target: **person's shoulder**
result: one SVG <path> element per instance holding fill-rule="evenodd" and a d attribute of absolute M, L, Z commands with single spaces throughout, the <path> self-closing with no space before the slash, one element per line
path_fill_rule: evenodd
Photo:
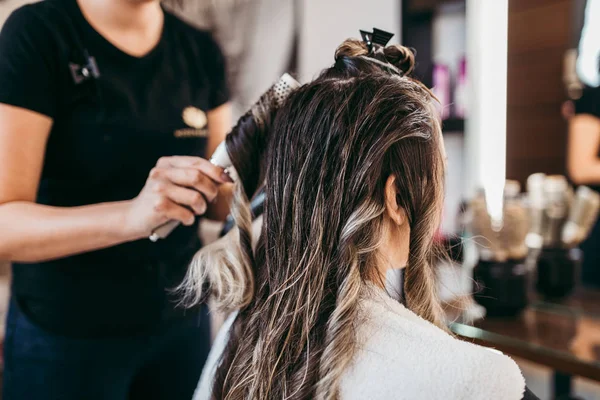
<path fill-rule="evenodd" d="M 518 400 L 522 399 L 525 389 L 525 381 L 520 369 L 513 359 L 497 350 L 483 347 L 468 343 L 460 342 L 469 346 L 470 350 L 464 352 L 470 355 L 470 362 L 468 361 L 465 366 L 465 370 L 468 374 L 467 379 L 463 381 L 465 385 L 465 389 L 484 398 L 485 394 L 490 399 L 513 399 Z"/>
<path fill-rule="evenodd" d="M 3 73 L 7 72 L 6 68 L 13 74 L 17 74 L 19 69 L 25 75 L 37 71 L 53 69 L 64 55 L 65 18 L 60 1 L 65 0 L 44 0 L 39 2 L 24 5 L 14 10 L 4 23 L 0 32 L 0 67 L 4 68 Z"/>
<path fill-rule="evenodd" d="M 14 10 L 6 20 L 0 32 L 0 39 L 4 44 L 10 47 L 24 45 L 27 49 L 31 46 L 36 47 L 41 51 L 46 50 L 53 50 L 47 46 L 55 39 L 56 33 L 59 27 L 64 24 L 63 17 L 54 2 L 54 0 L 46 0 L 24 5 Z"/>
<path fill-rule="evenodd" d="M 600 88 L 585 87 L 582 92 L 581 97 L 575 101 L 575 114 L 589 114 L 594 116 L 598 118 L 600 117 Z"/>
<path fill-rule="evenodd" d="M 52 23 L 53 25 L 59 17 L 56 11 L 56 7 L 52 0 L 45 0 L 32 3 L 27 3 L 15 9 L 9 16 L 4 24 L 2 29 L 3 31 L 7 29 L 12 30 L 17 29 L 30 31 L 45 27 L 50 29 Z"/>
<path fill-rule="evenodd" d="M 164 10 L 165 18 L 168 18 L 171 29 L 175 32 L 183 35 L 190 40 L 194 41 L 194 42 L 211 46 L 215 46 L 216 43 L 210 31 L 199 28 L 182 19 L 170 10 Z"/>
<path fill-rule="evenodd" d="M 524 389 L 524 380 L 518 367 L 514 361 L 501 353 L 459 340 L 398 304 L 374 302 L 365 306 L 364 310 L 370 313 L 357 326 L 357 350 L 352 365 L 345 376 L 342 390 L 346 395 L 344 399 L 370 398 L 374 399 L 397 398 L 423 398 L 484 399 L 521 400 Z"/>
<path fill-rule="evenodd" d="M 215 97 L 211 102 L 210 109 L 217 107 L 226 101 L 229 97 L 225 76 L 225 58 L 220 46 L 209 31 L 198 28 L 181 19 L 171 12 L 165 9 L 165 16 L 168 20 L 168 28 L 170 32 L 171 44 L 177 48 L 185 61 L 193 65 L 193 69 L 197 71 L 203 71 L 210 78 L 211 84 L 214 88 Z M 179 51 L 183 47 L 186 51 Z"/>

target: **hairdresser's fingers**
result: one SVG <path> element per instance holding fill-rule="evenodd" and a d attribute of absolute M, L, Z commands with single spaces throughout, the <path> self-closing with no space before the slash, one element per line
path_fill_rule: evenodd
<path fill-rule="evenodd" d="M 196 215 L 201 215 L 205 213 L 207 208 L 207 203 L 205 197 L 198 191 L 179 186 L 165 182 L 161 182 L 156 185 L 164 192 L 162 194 L 169 198 L 172 201 L 178 204 L 192 209 Z"/>
<path fill-rule="evenodd" d="M 172 156 L 170 157 L 164 157 L 160 159 L 157 164 L 157 167 L 164 168 L 170 167 L 181 168 L 192 168 L 200 171 L 216 182 L 221 183 L 229 183 L 233 182 L 230 176 L 226 173 L 224 169 L 211 163 L 210 161 L 199 157 L 185 156 Z"/>
<path fill-rule="evenodd" d="M 195 220 L 195 216 L 193 212 L 171 200 L 166 196 L 159 196 L 155 199 L 153 208 L 155 213 L 161 216 L 161 219 L 165 221 L 172 220 L 176 220 L 187 226 L 189 226 L 193 224 Z"/>
<path fill-rule="evenodd" d="M 197 169 L 191 168 L 165 168 L 155 167 L 150 174 L 150 179 L 158 181 L 166 181 L 178 186 L 180 186 L 192 188 L 201 193 L 207 199 L 212 202 L 217 197 L 219 190 L 218 184 L 216 183 L 210 178 Z"/>

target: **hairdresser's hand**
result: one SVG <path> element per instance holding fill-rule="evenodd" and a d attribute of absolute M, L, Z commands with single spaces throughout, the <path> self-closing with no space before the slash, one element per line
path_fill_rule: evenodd
<path fill-rule="evenodd" d="M 139 238 L 146 237 L 157 227 L 170 220 L 176 220 L 188 226 L 194 223 L 195 216 L 204 214 L 207 208 L 207 204 L 216 198 L 220 184 L 232 181 L 222 168 L 215 166 L 205 159 L 197 157 L 174 156 L 161 158 L 155 167 L 150 172 L 147 182 L 138 196 L 129 203 L 125 220 L 126 229 L 134 236 Z"/>

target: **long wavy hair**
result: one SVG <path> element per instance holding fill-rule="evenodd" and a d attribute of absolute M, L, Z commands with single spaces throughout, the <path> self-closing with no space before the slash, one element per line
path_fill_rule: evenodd
<path fill-rule="evenodd" d="M 407 307 L 422 317 L 440 326 L 440 307 L 435 295 L 434 276 L 431 265 L 434 232 L 439 224 L 443 193 L 444 165 L 440 126 L 429 89 L 407 76 L 414 66 L 413 52 L 401 46 L 374 46 L 370 51 L 362 41 L 347 40 L 336 51 L 334 65 L 323 71 L 316 80 L 297 89 L 277 112 L 262 125 L 264 140 L 254 140 L 256 148 L 236 148 L 235 143 L 228 143 L 232 160 L 242 175 L 260 176 L 261 180 L 254 179 L 252 187 L 237 185 L 232 207 L 237 227 L 224 242 L 200 250 L 182 286 L 187 303 L 201 301 L 206 288 L 220 308 L 239 310 L 217 370 L 213 388 L 213 399 L 337 399 L 340 380 L 355 353 L 355 328 L 358 321 L 359 301 L 367 282 L 377 276 L 378 256 L 386 221 L 384 191 L 387 178 L 394 175 L 398 204 L 405 210 L 410 228 L 409 260 L 405 272 L 404 297 Z M 264 220 L 258 243 L 253 249 L 248 198 L 263 182 L 266 194 Z"/>

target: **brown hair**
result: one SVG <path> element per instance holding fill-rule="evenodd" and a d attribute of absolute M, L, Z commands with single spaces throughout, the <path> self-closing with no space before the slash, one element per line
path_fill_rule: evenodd
<path fill-rule="evenodd" d="M 258 247 L 253 251 L 248 244 L 251 235 L 247 199 L 240 184 L 232 206 L 238 228 L 230 239 L 239 245 L 202 249 L 184 284 L 189 293 L 199 293 L 204 285 L 210 285 L 217 304 L 225 308 L 240 308 L 216 373 L 213 391 L 214 399 L 337 399 L 340 380 L 355 352 L 355 326 L 357 322 L 359 299 L 367 280 L 373 277 L 382 236 L 385 212 L 384 189 L 387 177 L 396 176 L 397 202 L 406 212 L 411 229 L 409 262 L 405 272 L 405 298 L 407 306 L 422 317 L 440 326 L 440 307 L 435 297 L 433 273 L 430 265 L 434 232 L 438 225 L 442 201 L 444 168 L 439 121 L 435 115 L 431 92 L 420 83 L 406 76 L 414 64 L 412 52 L 401 46 L 374 46 L 370 52 L 363 42 L 349 39 L 337 49 L 333 66 L 323 71 L 317 79 L 295 91 L 276 114 L 271 125 L 265 164 L 254 163 L 257 176 L 264 176 L 266 193 L 264 221 Z M 221 258 L 208 259 L 205 254 L 219 254 Z M 230 148 L 232 159 L 236 159 L 237 149 Z M 231 271 L 237 268 L 252 274 Z M 238 152 L 242 158 L 249 149 Z M 222 262 L 226 257 L 234 262 Z"/>

